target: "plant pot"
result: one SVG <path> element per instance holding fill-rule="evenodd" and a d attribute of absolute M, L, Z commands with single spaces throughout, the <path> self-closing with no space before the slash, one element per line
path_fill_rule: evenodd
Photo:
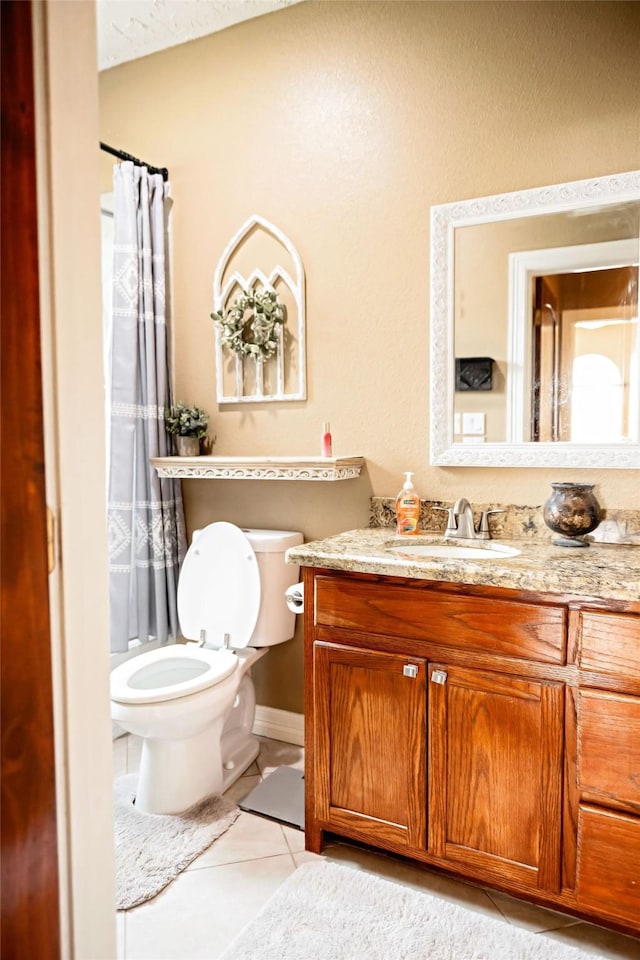
<path fill-rule="evenodd" d="M 200 450 L 200 440 L 196 437 L 178 435 L 175 439 L 176 441 L 177 456 L 192 457 L 199 456 Z"/>

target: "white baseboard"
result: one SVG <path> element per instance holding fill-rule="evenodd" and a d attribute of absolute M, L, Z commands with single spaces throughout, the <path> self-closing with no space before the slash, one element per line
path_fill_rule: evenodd
<path fill-rule="evenodd" d="M 304 715 L 265 706 L 257 705 L 255 719 L 252 732 L 257 735 L 301 746 L 304 746 Z"/>

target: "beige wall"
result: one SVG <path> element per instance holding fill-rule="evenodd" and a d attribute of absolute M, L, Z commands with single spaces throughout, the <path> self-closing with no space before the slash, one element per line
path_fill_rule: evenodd
<path fill-rule="evenodd" d="M 100 74 L 100 139 L 170 169 L 174 200 L 173 308 L 176 397 L 210 410 L 219 454 L 316 454 L 323 420 L 331 420 L 335 454 L 364 454 L 368 467 L 360 480 L 337 483 L 186 481 L 184 487 L 189 528 L 220 518 L 247 524 L 301 529 L 307 539 L 366 524 L 369 495 L 396 495 L 405 469 L 412 469 L 421 496 L 542 504 L 552 479 L 594 480 L 602 502 L 609 507 L 638 507 L 638 477 L 624 471 L 442 469 L 428 464 L 429 211 L 432 204 L 633 169 L 640 159 L 638 130 L 640 5 L 629 3 L 307 2 Z M 211 290 L 215 266 L 229 238 L 253 212 L 270 219 L 290 237 L 302 256 L 307 280 L 308 401 L 216 409 Z M 291 710 L 301 710 L 301 636 L 270 653 L 257 672 L 259 702 Z M 103 154 L 103 189 L 109 188 L 111 160 Z"/>

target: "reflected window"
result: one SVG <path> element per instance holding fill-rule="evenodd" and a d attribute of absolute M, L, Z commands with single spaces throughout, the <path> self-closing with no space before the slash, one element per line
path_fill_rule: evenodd
<path fill-rule="evenodd" d="M 587 354 L 575 358 L 572 371 L 571 438 L 574 442 L 589 443 L 599 442 L 608 443 L 622 441 L 626 438 L 623 431 L 623 384 L 621 372 L 615 363 L 608 357 L 596 354 Z"/>

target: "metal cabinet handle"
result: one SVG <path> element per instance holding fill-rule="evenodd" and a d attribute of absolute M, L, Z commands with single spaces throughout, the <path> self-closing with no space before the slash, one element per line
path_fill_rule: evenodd
<path fill-rule="evenodd" d="M 436 683 L 442 685 L 446 683 L 447 677 L 447 672 L 440 670 L 434 670 L 431 676 L 431 682 Z"/>
<path fill-rule="evenodd" d="M 403 668 L 403 676 L 414 679 L 418 676 L 418 666 L 414 664 L 405 664 Z"/>

